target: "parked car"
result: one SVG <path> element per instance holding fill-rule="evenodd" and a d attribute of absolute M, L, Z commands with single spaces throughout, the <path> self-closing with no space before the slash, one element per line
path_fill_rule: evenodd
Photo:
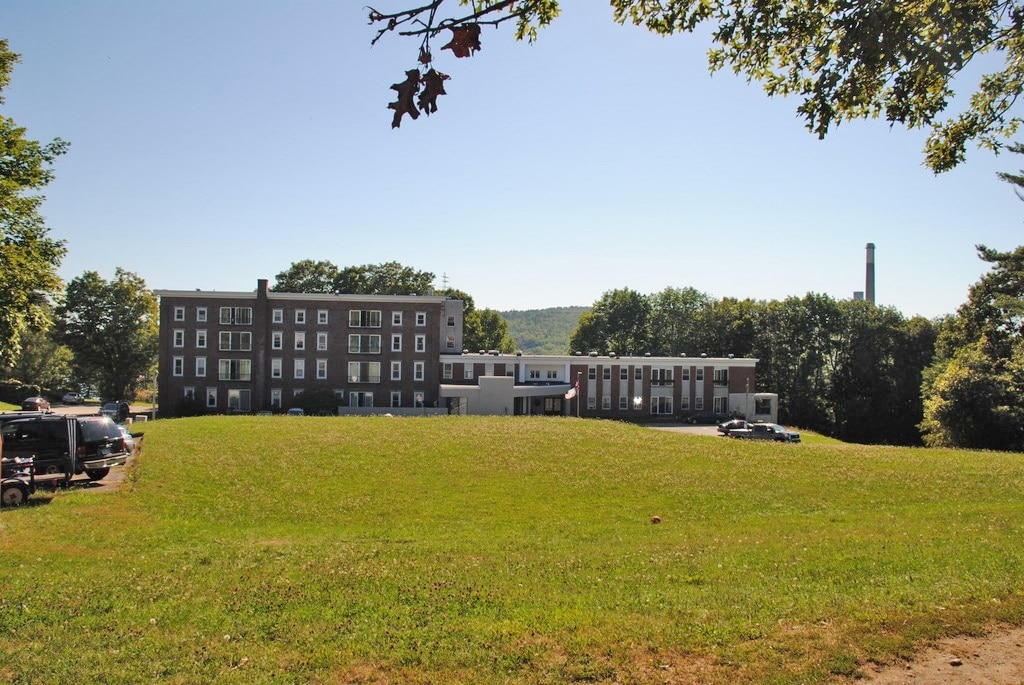
<path fill-rule="evenodd" d="M 130 415 L 130 407 L 127 402 L 107 402 L 102 405 L 99 413 L 104 416 L 108 416 L 118 423 L 124 422 Z"/>
<path fill-rule="evenodd" d="M 684 421 L 690 424 L 717 424 L 728 419 L 730 417 L 726 414 L 715 412 L 698 412 L 690 415 L 684 418 Z"/>
<path fill-rule="evenodd" d="M 83 400 L 82 396 L 77 393 L 69 393 L 64 394 L 61 399 L 62 403 L 68 405 L 74 405 L 81 404 Z"/>
<path fill-rule="evenodd" d="M 764 440 L 786 442 L 801 442 L 800 434 L 798 432 L 790 431 L 778 424 L 766 423 L 754 423 L 745 429 L 736 429 L 728 431 L 728 436 L 737 439 Z"/>
<path fill-rule="evenodd" d="M 133 453 L 134 449 L 135 441 L 133 434 L 129 431 L 127 427 L 122 424 L 116 424 L 119 431 L 124 439 L 125 449 L 129 455 Z"/>
<path fill-rule="evenodd" d="M 39 411 L 43 412 L 50 411 L 51 407 L 50 403 L 46 398 L 39 396 L 33 396 L 23 400 L 21 404 L 21 409 L 25 411 Z"/>
<path fill-rule="evenodd" d="M 287 410 L 287 415 L 294 416 L 304 416 L 304 409 L 300 407 L 292 407 Z"/>
<path fill-rule="evenodd" d="M 52 414 L 39 414 L 31 416 L 22 416 L 0 422 L 0 434 L 3 440 L 2 457 L 7 458 L 20 458 L 35 457 L 35 474 L 65 473 L 72 475 L 86 473 L 91 480 L 100 480 L 106 476 L 112 466 L 123 465 L 129 456 L 122 433 L 111 418 L 103 416 L 63 416 Z M 76 448 L 72 456 L 69 444 L 73 426 Z"/>
<path fill-rule="evenodd" d="M 747 429 L 750 425 L 745 419 L 732 419 L 719 424 L 716 430 L 726 436 L 730 431 L 740 429 Z"/>

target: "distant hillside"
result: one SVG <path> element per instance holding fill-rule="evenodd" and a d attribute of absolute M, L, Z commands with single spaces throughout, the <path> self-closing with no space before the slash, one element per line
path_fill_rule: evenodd
<path fill-rule="evenodd" d="M 554 354 L 561 355 L 569 353 L 568 346 L 569 337 L 576 327 L 580 316 L 591 307 L 571 306 L 531 310 L 516 310 L 500 312 L 508 323 L 509 334 L 516 342 L 516 348 L 526 354 Z"/>

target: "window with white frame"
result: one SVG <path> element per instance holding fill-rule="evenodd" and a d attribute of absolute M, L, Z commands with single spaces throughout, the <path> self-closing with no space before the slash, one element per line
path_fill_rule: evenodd
<path fill-rule="evenodd" d="M 381 336 L 378 334 L 350 334 L 348 337 L 348 351 L 352 354 L 379 354 L 381 351 Z"/>
<path fill-rule="evenodd" d="M 219 334 L 219 351 L 251 351 L 252 347 L 251 340 L 252 334 L 248 331 L 221 331 Z"/>
<path fill-rule="evenodd" d="M 642 381 L 642 367 L 635 367 L 634 372 L 634 379 L 637 381 Z"/>
<path fill-rule="evenodd" d="M 713 412 L 720 413 L 724 414 L 728 413 L 728 397 L 723 396 L 713 397 Z"/>
<path fill-rule="evenodd" d="M 396 408 L 401 406 L 401 391 L 392 391 L 390 395 L 391 399 L 391 407 Z"/>
<path fill-rule="evenodd" d="M 451 380 L 453 377 L 453 363 L 444 363 L 442 376 L 444 380 Z"/>
<path fill-rule="evenodd" d="M 620 395 L 619 400 L 619 410 L 628 410 L 628 397 L 625 395 Z"/>
<path fill-rule="evenodd" d="M 284 310 L 281 308 L 274 308 L 272 311 L 272 323 L 277 324 L 283 323 L 284 317 Z"/>
<path fill-rule="evenodd" d="M 202 323 L 207 322 L 207 307 L 201 306 L 196 308 L 196 321 Z"/>
<path fill-rule="evenodd" d="M 446 338 L 446 350 L 455 350 L 455 337 L 452 335 L 448 335 Z"/>
<path fill-rule="evenodd" d="M 695 370 L 695 382 L 704 382 L 704 368 L 700 367 Z"/>
<path fill-rule="evenodd" d="M 628 367 L 620 367 L 620 373 L 619 375 L 620 381 L 628 381 Z"/>
<path fill-rule="evenodd" d="M 316 338 L 316 349 L 319 351 L 326 351 L 328 348 L 328 334 L 325 332 L 318 332 Z"/>
<path fill-rule="evenodd" d="M 360 327 L 381 328 L 381 310 L 349 310 L 349 327 Z"/>
<path fill-rule="evenodd" d="M 704 408 L 704 399 L 702 395 L 696 395 L 694 405 L 696 411 L 702 411 Z"/>
<path fill-rule="evenodd" d="M 207 347 L 207 329 L 200 329 L 196 331 L 196 340 L 195 342 L 196 348 L 203 349 Z"/>
<path fill-rule="evenodd" d="M 185 386 L 183 396 L 187 399 L 191 400 L 195 398 L 195 386 Z"/>
<path fill-rule="evenodd" d="M 684 367 L 681 371 L 681 380 L 685 382 L 689 382 L 690 378 L 690 367 Z"/>
<path fill-rule="evenodd" d="M 454 327 L 455 325 L 455 316 L 453 315 L 448 315 L 446 323 L 448 328 L 449 327 Z"/>
<path fill-rule="evenodd" d="M 213 408 L 217 406 L 217 387 L 206 387 L 206 406 L 209 408 Z"/>
<path fill-rule="evenodd" d="M 399 361 L 391 361 L 391 380 L 396 381 L 401 380 L 401 369 L 402 363 Z"/>
<path fill-rule="evenodd" d="M 195 359 L 195 375 L 198 377 L 206 377 L 207 359 L 205 356 L 197 356 Z"/>
<path fill-rule="evenodd" d="M 328 310 L 324 309 L 318 309 L 317 312 L 317 325 L 328 325 Z"/>
<path fill-rule="evenodd" d="M 173 329 L 173 347 L 179 348 L 184 347 L 184 343 L 185 333 L 184 329 Z"/>
<path fill-rule="evenodd" d="M 425 366 L 424 362 L 420 361 L 416 361 L 414 364 L 414 381 L 423 381 L 425 373 Z"/>
<path fill-rule="evenodd" d="M 606 366 L 602 368 L 603 374 L 603 380 L 611 380 L 611 368 L 607 366 Z"/>
<path fill-rule="evenodd" d="M 295 324 L 300 325 L 304 325 L 306 322 L 306 309 L 296 309 L 294 313 L 294 318 Z"/>
<path fill-rule="evenodd" d="M 587 398 L 587 409 L 592 410 L 596 409 L 596 396 L 590 394 Z"/>
<path fill-rule="evenodd" d="M 281 388 L 271 388 L 270 393 L 270 406 L 274 408 L 281 408 L 282 404 L 282 392 Z"/>
<path fill-rule="evenodd" d="M 426 336 L 422 334 L 417 334 L 415 337 L 415 352 L 424 352 L 426 347 Z"/>
<path fill-rule="evenodd" d="M 611 410 L 611 395 L 602 395 L 602 410 Z"/>
<path fill-rule="evenodd" d="M 349 407 L 373 407 L 373 392 L 365 391 L 349 391 Z"/>
<path fill-rule="evenodd" d="M 184 356 L 174 356 L 172 359 L 172 375 L 177 377 L 184 376 Z"/>
<path fill-rule="evenodd" d="M 652 396 L 650 405 L 651 405 L 650 413 L 653 415 L 671 415 L 673 412 L 673 404 L 671 396 Z"/>
<path fill-rule="evenodd" d="M 392 313 L 392 326 L 398 326 L 402 325 L 402 311 L 396 311 Z"/>
<path fill-rule="evenodd" d="M 529 379 L 534 380 L 540 380 L 540 369 L 530 369 L 528 375 Z"/>
<path fill-rule="evenodd" d="M 381 370 L 381 366 L 380 362 L 348 362 L 348 378 L 350 383 L 379 383 L 381 379 L 380 374 Z"/>
<path fill-rule="evenodd" d="M 423 391 L 418 391 L 414 392 L 413 401 L 414 407 L 424 407 L 425 397 Z"/>
<path fill-rule="evenodd" d="M 588 380 L 596 380 L 597 376 L 597 371 L 596 367 L 589 367 L 588 370 Z"/>
<path fill-rule="evenodd" d="M 227 394 L 227 403 L 228 409 L 232 411 L 247 412 L 251 410 L 251 390 L 247 389 L 228 389 Z"/>
<path fill-rule="evenodd" d="M 474 368 L 472 364 L 466 364 L 464 367 L 464 380 L 472 380 L 474 377 Z"/>
<path fill-rule="evenodd" d="M 220 359 L 218 362 L 218 376 L 219 380 L 251 381 L 251 360 L 247 359 Z"/>
<path fill-rule="evenodd" d="M 555 370 L 548 369 L 547 372 L 546 376 L 548 380 L 558 380 L 558 372 Z"/>
<path fill-rule="evenodd" d="M 391 351 L 396 352 L 400 352 L 402 349 L 402 334 L 392 334 L 391 339 Z"/>
<path fill-rule="evenodd" d="M 271 349 L 278 350 L 283 349 L 283 331 L 272 331 Z"/>
<path fill-rule="evenodd" d="M 252 325 L 252 307 L 221 307 L 219 314 L 220 323 L 223 325 Z"/>
<path fill-rule="evenodd" d="M 305 350 L 305 331 L 295 331 L 294 334 L 294 350 Z"/>
<path fill-rule="evenodd" d="M 426 312 L 415 312 L 415 320 L 416 326 L 425 326 L 426 324 L 427 316 Z"/>
<path fill-rule="evenodd" d="M 689 409 L 689 399 L 688 394 L 684 393 L 680 400 L 680 410 L 685 411 Z"/>
<path fill-rule="evenodd" d="M 325 358 L 317 358 L 316 363 L 316 379 L 321 380 L 327 379 L 327 366 L 328 360 Z"/>
<path fill-rule="evenodd" d="M 305 358 L 295 358 L 293 365 L 293 377 L 296 379 L 305 379 Z"/>
<path fill-rule="evenodd" d="M 175 306 L 173 312 L 173 317 L 174 321 L 185 321 L 185 307 L 181 306 Z"/>
<path fill-rule="evenodd" d="M 282 358 L 271 358 L 271 378 L 277 379 L 282 378 L 283 360 Z"/>

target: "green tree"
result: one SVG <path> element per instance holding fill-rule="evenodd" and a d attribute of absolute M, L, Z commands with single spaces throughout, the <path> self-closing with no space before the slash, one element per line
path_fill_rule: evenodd
<path fill-rule="evenodd" d="M 57 333 L 59 340 L 71 350 L 74 356 L 73 366 L 76 377 L 98 388 L 105 399 L 132 399 L 139 384 L 144 382 L 156 358 L 158 342 L 158 308 L 156 296 L 137 275 L 118 268 L 113 279 L 108 282 L 94 272 L 87 272 L 69 282 L 64 303 L 58 310 Z"/>
<path fill-rule="evenodd" d="M 927 166 L 940 173 L 964 161 L 968 141 L 996 150 L 1012 137 L 1022 120 L 1011 111 L 1024 86 L 1024 4 L 1019 0 L 919 0 L 911 3 L 886 0 L 778 0 L 771 2 L 744 0 L 609 0 L 616 21 L 643 26 L 657 34 L 698 33 L 712 41 L 708 59 L 711 72 L 727 69 L 761 84 L 768 96 L 790 96 L 798 99 L 797 112 L 810 132 L 822 138 L 837 124 L 853 119 L 882 117 L 893 125 L 932 129 L 924 150 Z M 548 25 L 560 13 L 558 0 L 481 0 L 465 10 L 465 2 L 437 0 L 386 14 L 370 9 L 370 22 L 379 27 L 373 43 L 390 31 L 420 39 L 417 65 L 395 89 L 399 91 L 393 127 L 405 112 L 416 118 L 420 111 L 434 112 L 447 75 L 437 75 L 430 39 L 443 32 L 454 55 L 466 58 L 481 48 L 480 25 L 515 22 L 517 38 L 535 40 L 538 28 Z M 994 65 L 992 71 L 983 75 L 961 111 L 953 111 L 953 80 L 981 54 Z"/>
<path fill-rule="evenodd" d="M 474 308 L 469 314 L 464 316 L 463 336 L 465 349 L 472 351 L 485 350 L 496 350 L 503 353 L 510 353 L 515 351 L 515 342 L 508 332 L 508 323 L 497 310 L 487 309 L 478 310 Z"/>
<path fill-rule="evenodd" d="M 651 351 L 650 325 L 651 305 L 648 297 L 634 290 L 625 288 L 605 292 L 589 312 L 582 316 L 576 329 L 570 337 L 570 349 L 585 353 L 593 351 L 603 355 L 613 353 L 624 356 L 638 356 Z"/>
<path fill-rule="evenodd" d="M 277 274 L 271 290 L 279 292 L 304 293 L 337 293 L 336 287 L 340 276 L 340 271 L 337 266 L 327 261 L 316 261 L 307 259 L 291 264 L 289 268 Z"/>
<path fill-rule="evenodd" d="M 651 354 L 666 356 L 676 356 L 687 353 L 698 353 L 703 350 L 698 349 L 699 329 L 698 318 L 701 312 L 709 306 L 711 300 L 708 295 L 690 287 L 680 289 L 668 287 L 650 296 L 651 313 L 650 320 Z"/>
<path fill-rule="evenodd" d="M 342 293 L 392 295 L 430 295 L 434 293 L 433 283 L 435 276 L 432 272 L 419 271 L 393 261 L 386 263 L 347 267 L 341 271 L 335 286 L 335 292 Z"/>
<path fill-rule="evenodd" d="M 33 330 L 29 329 L 22 332 L 20 344 L 21 351 L 16 362 L 8 371 L 9 377 L 15 378 L 26 384 L 35 385 L 55 393 L 77 388 L 77 384 L 73 382 L 72 364 L 73 355 L 67 347 L 55 341 L 51 331 Z"/>
<path fill-rule="evenodd" d="M 48 324 L 49 300 L 60 292 L 62 285 L 57 270 L 66 252 L 64 242 L 47 237 L 49 232 L 39 211 L 44 197 L 34 193 L 45 186 L 54 178 L 50 164 L 67 150 L 67 143 L 59 139 L 43 145 L 26 137 L 26 130 L 7 117 L 0 116 L 0 271 L 0 365 L 12 365 L 18 357 L 22 333 L 28 329 L 43 329 Z M 0 105 L 4 102 L 3 91 L 9 84 L 13 65 L 19 61 L 19 56 L 9 50 L 7 40 L 0 40 Z"/>

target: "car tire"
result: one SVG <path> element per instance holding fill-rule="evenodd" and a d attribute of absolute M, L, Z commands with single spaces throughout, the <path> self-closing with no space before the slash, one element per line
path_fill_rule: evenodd
<path fill-rule="evenodd" d="M 90 480 L 95 481 L 101 480 L 106 477 L 109 473 L 110 469 L 108 466 L 104 468 L 90 469 L 86 469 L 86 474 Z"/>
<path fill-rule="evenodd" d="M 5 483 L 2 487 L 2 491 L 0 491 L 0 501 L 4 507 L 18 507 L 23 505 L 27 500 L 29 495 L 27 487 L 23 485 L 15 483 Z"/>

